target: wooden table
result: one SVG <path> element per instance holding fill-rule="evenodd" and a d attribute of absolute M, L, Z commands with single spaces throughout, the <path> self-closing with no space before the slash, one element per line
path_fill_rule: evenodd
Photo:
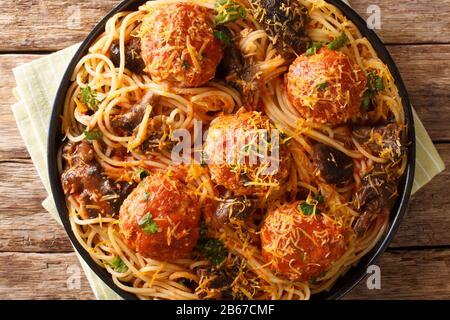
<path fill-rule="evenodd" d="M 19 0 L 0 2 L 0 182 L 0 299 L 94 299 L 83 273 L 79 289 L 70 289 L 68 281 L 79 263 L 63 229 L 46 213 L 40 204 L 46 195 L 15 124 L 10 107 L 15 101 L 11 92 L 15 84 L 11 68 L 83 40 L 96 22 L 119 1 L 115 0 L 78 1 L 74 0 Z M 448 167 L 450 163 L 450 0 L 355 0 L 351 3 L 362 16 L 367 17 L 366 11 L 369 5 L 376 4 L 382 9 L 382 30 L 378 31 L 398 65 L 415 107 Z M 410 204 L 410 208 L 394 240 L 380 261 L 381 273 L 381 290 L 368 290 L 364 281 L 346 297 L 353 299 L 407 299 L 411 298 L 432 299 L 450 299 L 450 172 L 448 169 L 416 194 Z M 74 23 L 78 10 L 81 18 L 80 26 Z"/>

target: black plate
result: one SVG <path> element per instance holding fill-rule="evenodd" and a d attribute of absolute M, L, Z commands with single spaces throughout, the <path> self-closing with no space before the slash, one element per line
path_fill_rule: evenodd
<path fill-rule="evenodd" d="M 402 178 L 399 186 L 400 194 L 389 217 L 389 224 L 387 230 L 377 245 L 358 262 L 356 266 L 352 268 L 335 283 L 331 290 L 312 296 L 313 299 L 338 299 L 342 297 L 361 281 L 366 274 L 367 267 L 376 263 L 388 245 L 398 228 L 407 208 L 414 179 L 415 155 L 415 135 L 412 111 L 406 89 L 396 66 L 390 55 L 381 41 L 373 31 L 367 28 L 366 22 L 352 9 L 340 0 L 326 0 L 341 10 L 347 18 L 353 21 L 362 34 L 369 40 L 378 55 L 389 68 L 394 78 L 401 97 L 406 117 L 409 143 L 408 152 L 408 166 L 405 174 Z M 82 44 L 70 63 L 59 87 L 52 111 L 48 140 L 48 171 L 53 195 L 59 215 L 66 231 L 75 248 L 94 272 L 111 288 L 124 299 L 137 299 L 135 295 L 126 292 L 115 285 L 110 274 L 104 269 L 97 265 L 76 239 L 69 222 L 65 199 L 60 180 L 57 163 L 58 151 L 62 143 L 63 137 L 61 133 L 61 117 L 67 90 L 70 84 L 70 78 L 77 63 L 87 52 L 92 43 L 101 35 L 108 19 L 118 12 L 137 10 L 139 6 L 147 1 L 141 0 L 125 0 L 117 6 L 106 16 L 95 27 Z"/>

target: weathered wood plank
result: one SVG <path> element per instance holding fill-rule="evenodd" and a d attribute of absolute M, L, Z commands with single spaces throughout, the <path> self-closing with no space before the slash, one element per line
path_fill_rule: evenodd
<path fill-rule="evenodd" d="M 14 162 L 0 162 L 0 212 L 2 216 L 0 223 L 0 251 L 41 252 L 68 252 L 72 251 L 70 244 L 63 230 L 48 215 L 40 204 L 46 198 L 46 193 L 30 160 L 21 160 Z M 436 178 L 415 196 L 410 205 L 409 210 L 390 248 L 402 247 L 450 245 L 450 214 L 450 199 L 442 191 L 447 187 L 450 176 L 450 170 L 447 170 Z M 439 144 L 438 149 L 445 160 L 446 165 L 450 168 L 450 144 Z"/>
<path fill-rule="evenodd" d="M 40 204 L 47 196 L 45 191 L 30 160 L 21 160 L 14 162 L 0 162 L 0 212 L 1 216 L 0 229 L 0 251 L 52 252 L 71 252 L 73 251 L 65 231 L 51 217 Z"/>
<path fill-rule="evenodd" d="M 450 0 L 402 0 L 398 1 L 384 0 L 349 0 L 356 12 L 366 19 L 374 12 L 371 6 L 378 6 L 381 11 L 381 30 L 375 30 L 385 43 L 407 44 L 418 43 L 450 43 L 450 35 L 448 31 L 450 28 Z"/>
<path fill-rule="evenodd" d="M 400 73 L 409 93 L 411 102 L 414 106 L 420 118 L 434 141 L 446 141 L 450 140 L 450 130 L 448 130 L 450 122 L 450 92 L 449 88 L 450 78 L 450 45 L 396 45 L 388 47 L 400 71 Z"/>
<path fill-rule="evenodd" d="M 87 1 L 65 0 L 61 1 L 57 0 L 34 0 L 30 1 L 22 0 L 12 2 L 6 1 L 0 2 L 0 27 L 2 30 L 2 41 L 1 50 L 6 51 L 23 51 L 46 50 L 54 51 L 74 44 L 83 40 L 94 26 L 116 5 L 121 2 L 117 0 Z"/>
<path fill-rule="evenodd" d="M 0 104 L 0 135 L 3 139 L 0 139 L 0 161 L 15 158 L 25 158 L 29 156 L 19 132 L 12 114 L 11 107 L 17 101 L 13 94 L 13 89 L 16 86 L 14 77 L 12 71 L 13 68 L 21 64 L 29 62 L 40 57 L 37 55 L 0 55 L 0 73 L 2 76 L 2 81 L 0 81 L 0 97 L 2 97 Z"/>
<path fill-rule="evenodd" d="M 86 278 L 80 266 L 75 253 L 62 254 L 12 253 L 0 253 L 0 263 L 2 267 L 0 270 L 0 299 L 94 299 L 94 296 L 90 288 Z"/>
<path fill-rule="evenodd" d="M 96 23 L 120 1 L 116 0 L 86 1 L 66 0 L 62 1 L 52 0 L 19 0 L 12 2 L 4 1 L 0 2 L 0 27 L 2 31 L 2 41 L 1 50 L 6 51 L 57 50 L 83 40 Z M 450 37 L 450 0 L 402 0 L 393 2 L 389 0 L 355 0 L 350 1 L 354 7 L 364 18 L 368 18 L 367 10 L 370 5 L 377 5 L 381 10 L 381 30 L 377 30 L 383 40 L 387 43 L 450 43 Z"/>
<path fill-rule="evenodd" d="M 0 268 L 0 299 L 93 299 L 94 297 L 90 290 L 86 279 L 74 253 L 62 254 L 8 253 L 0 253 L 0 264 L 4 267 Z M 365 279 L 351 292 L 347 295 L 345 299 L 450 299 L 450 282 L 442 280 L 450 278 L 450 250 L 426 250 L 422 251 L 395 251 L 387 252 L 383 255 L 379 265 L 381 270 L 381 290 L 368 290 Z M 80 289 L 69 289 L 70 285 L 74 284 L 73 275 L 80 269 Z"/>
<path fill-rule="evenodd" d="M 450 244 L 450 214 L 450 199 L 444 190 L 448 190 L 450 177 L 450 144 L 438 144 L 437 148 L 446 165 L 446 170 L 435 178 L 426 186 L 415 194 L 410 202 L 408 211 L 401 225 L 390 246 L 391 248 L 398 247 L 423 246 L 444 246 Z"/>
<path fill-rule="evenodd" d="M 381 272 L 381 290 L 369 290 L 367 287 L 367 280 L 363 280 L 356 288 L 345 297 L 345 299 L 384 299 L 388 300 L 397 299 L 450 299 L 450 265 L 450 250 L 422 250 L 418 251 L 393 251 L 387 252 L 383 255 L 379 264 Z"/>

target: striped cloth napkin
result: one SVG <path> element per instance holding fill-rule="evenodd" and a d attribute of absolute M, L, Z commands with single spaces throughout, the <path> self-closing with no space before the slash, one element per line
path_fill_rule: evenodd
<path fill-rule="evenodd" d="M 46 165 L 46 142 L 49 126 L 49 120 L 54 99 L 63 74 L 79 45 L 78 44 L 71 47 L 18 67 L 13 70 L 17 85 L 14 92 L 19 101 L 11 107 L 18 127 L 38 173 L 49 195 L 43 203 L 44 207 L 54 219 L 61 223 L 51 194 Z M 417 159 L 416 170 L 413 193 L 429 182 L 432 178 L 445 169 L 444 164 L 420 120 L 414 111 L 417 145 Z M 80 257 L 78 257 L 97 299 L 119 299 L 121 298 L 102 282 Z"/>

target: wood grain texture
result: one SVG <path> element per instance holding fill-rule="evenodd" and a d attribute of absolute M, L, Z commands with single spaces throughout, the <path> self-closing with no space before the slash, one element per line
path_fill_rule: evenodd
<path fill-rule="evenodd" d="M 91 0 L 87 1 L 69 0 L 20 0 L 16 1 L 0 1 L 0 28 L 2 31 L 2 38 L 1 51 L 31 51 L 40 50 L 53 51 L 61 49 L 76 43 L 82 41 L 94 26 L 116 5 L 121 2 L 117 0 Z"/>
<path fill-rule="evenodd" d="M 0 73 L 2 76 L 2 81 L 0 81 L 0 135 L 3 139 L 0 139 L 0 161 L 15 158 L 27 158 L 29 156 L 14 120 L 11 108 L 17 101 L 13 94 L 13 89 L 16 86 L 14 77 L 12 71 L 13 68 L 21 64 L 29 62 L 40 57 L 39 55 L 0 55 Z"/>
<path fill-rule="evenodd" d="M 42 201 L 47 197 L 46 193 L 32 164 L 31 160 L 18 160 L 11 162 L 0 162 L 0 214 L 1 218 L 0 229 L 0 251 L 37 252 L 72 252 L 73 250 L 67 236 L 62 228 L 51 217 L 41 205 Z"/>
<path fill-rule="evenodd" d="M 391 248 L 400 247 L 429 246 L 445 246 L 450 244 L 450 198 L 443 190 L 448 189 L 450 178 L 450 144 L 438 144 L 437 148 L 446 165 L 447 169 L 433 180 L 416 194 L 412 198 L 409 205 L 409 208 L 403 221 L 390 246 Z"/>
<path fill-rule="evenodd" d="M 365 19 L 371 15 L 374 11 L 370 11 L 369 6 L 378 6 L 381 11 L 381 30 L 375 30 L 385 43 L 405 44 L 424 43 L 449 43 L 450 41 L 450 10 L 450 0 L 400 0 L 396 1 L 388 0 L 349 0 L 355 11 Z"/>
<path fill-rule="evenodd" d="M 0 264 L 4 267 L 0 268 L 0 299 L 93 299 L 94 297 L 90 290 L 86 279 L 74 253 L 55 253 L 51 254 L 23 253 L 8 253 L 0 253 Z M 428 251 L 391 251 L 384 254 L 379 264 L 381 272 L 381 290 L 368 290 L 365 279 L 351 292 L 344 299 L 450 299 L 450 282 L 444 279 L 450 279 L 450 250 L 430 250 Z M 80 273 L 80 289 L 70 289 L 78 270 Z"/>
<path fill-rule="evenodd" d="M 2 32 L 2 38 L 1 51 L 7 51 L 58 50 L 83 40 L 96 23 L 120 1 L 114 0 L 91 1 L 61 0 L 19 0 L 14 2 L 6 1 L 0 1 L 0 28 Z M 386 43 L 450 43 L 450 0 L 402 0 L 398 1 L 384 0 L 354 0 L 350 1 L 357 12 L 365 18 L 369 16 L 367 12 L 370 5 L 377 5 L 381 10 L 381 30 L 376 31 Z"/>
<path fill-rule="evenodd" d="M 86 278 L 82 270 L 75 253 L 42 254 L 34 253 L 23 253 L 10 252 L 6 253 L 0 253 L 0 264 L 3 266 L 0 269 L 0 299 L 69 299 L 86 300 L 95 298 L 90 288 Z"/>
<path fill-rule="evenodd" d="M 365 279 L 353 290 L 344 299 L 381 299 L 385 300 L 402 299 L 450 299 L 450 263 L 450 250 L 421 250 L 419 251 L 391 251 L 387 252 L 383 255 L 379 264 L 381 273 L 381 290 L 369 290 L 367 287 L 367 279 Z"/>
<path fill-rule="evenodd" d="M 450 132 L 449 128 L 450 120 L 450 45 L 396 45 L 387 47 L 396 63 L 409 94 L 411 101 L 428 132 L 434 141 L 450 141 Z"/>

